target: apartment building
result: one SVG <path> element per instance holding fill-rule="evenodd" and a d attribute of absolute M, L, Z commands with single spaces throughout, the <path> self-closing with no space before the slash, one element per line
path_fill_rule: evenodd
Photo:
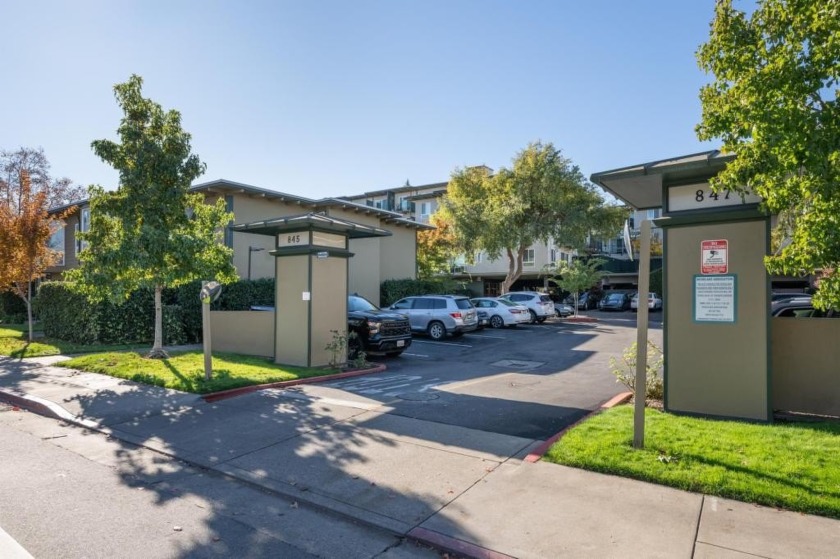
<path fill-rule="evenodd" d="M 240 278 L 274 277 L 275 259 L 270 253 L 275 247 L 274 237 L 233 230 L 232 226 L 277 218 L 317 213 L 359 224 L 387 230 L 391 235 L 382 237 L 353 239 L 349 240 L 349 249 L 354 255 L 349 261 L 349 290 L 379 303 L 381 281 L 416 277 L 416 232 L 432 227 L 406 217 L 400 213 L 373 206 L 361 205 L 345 199 L 327 198 L 316 200 L 222 179 L 192 186 L 190 191 L 204 194 L 207 203 L 213 203 L 221 197 L 225 200 L 228 210 L 234 213 L 234 222 L 225 230 L 224 243 L 233 249 L 233 262 Z M 50 245 L 63 254 L 61 261 L 46 271 L 49 279 L 59 279 L 64 271 L 78 266 L 78 255 L 85 246 L 77 237 L 78 231 L 87 231 L 90 225 L 90 206 L 86 200 L 51 210 L 71 209 L 71 213 L 66 217 L 64 226 L 53 235 Z"/>
<path fill-rule="evenodd" d="M 440 205 L 440 199 L 446 192 L 448 183 L 444 182 L 413 186 L 407 181 L 404 186 L 367 192 L 362 194 L 341 198 L 365 206 L 398 212 L 407 219 L 426 224 Z M 513 290 L 549 289 L 554 285 L 549 279 L 554 269 L 578 254 L 575 250 L 552 243 L 538 243 L 526 250 L 523 262 L 523 274 L 513 286 Z M 453 262 L 452 272 L 455 278 L 468 282 L 477 294 L 500 295 L 500 286 L 507 273 L 508 261 L 506 257 L 491 260 L 485 251 L 474 254 L 471 263 L 464 256 Z M 605 287 L 632 287 L 637 285 L 638 264 L 630 261 L 623 238 L 623 231 L 617 231 L 615 237 L 604 240 L 593 238 L 587 248 L 588 253 L 606 258 L 608 270 L 604 280 Z M 631 237 L 638 238 L 640 222 L 645 219 L 653 219 L 661 215 L 661 209 L 634 211 L 630 220 Z M 661 229 L 655 228 L 652 234 L 661 247 L 662 234 Z"/>

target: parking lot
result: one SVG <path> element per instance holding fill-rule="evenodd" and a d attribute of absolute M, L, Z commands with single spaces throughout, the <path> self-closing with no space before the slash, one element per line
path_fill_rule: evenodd
<path fill-rule="evenodd" d="M 387 364 L 388 370 L 384 373 L 347 379 L 322 385 L 332 397 L 387 406 L 393 414 L 498 433 L 537 439 L 546 439 L 613 396 L 626 390 L 609 371 L 610 356 L 619 357 L 624 349 L 636 340 L 636 314 L 631 312 L 605 313 L 590 310 L 585 315 L 599 318 L 598 323 L 573 323 L 560 319 L 551 319 L 542 324 L 500 329 L 486 329 L 437 342 L 423 336 L 415 336 L 411 347 L 400 357 L 377 360 Z M 650 313 L 650 339 L 661 344 L 661 313 Z"/>

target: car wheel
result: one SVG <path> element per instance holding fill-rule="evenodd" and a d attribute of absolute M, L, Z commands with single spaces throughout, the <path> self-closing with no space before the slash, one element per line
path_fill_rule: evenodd
<path fill-rule="evenodd" d="M 531 316 L 531 320 L 530 323 L 532 324 L 536 324 L 537 322 L 537 316 L 535 312 L 535 311 L 529 309 L 529 312 Z"/>
<path fill-rule="evenodd" d="M 541 323 L 545 322 L 546 318 L 547 317 L 541 317 L 537 319 L 538 324 L 539 323 Z"/>
<path fill-rule="evenodd" d="M 440 340 L 446 337 L 446 330 L 443 324 L 436 321 L 429 324 L 428 329 L 428 335 L 434 340 Z"/>
<path fill-rule="evenodd" d="M 495 329 L 503 328 L 504 326 L 504 320 L 500 317 L 501 316 L 495 315 L 491 317 L 490 322 L 490 326 Z"/>

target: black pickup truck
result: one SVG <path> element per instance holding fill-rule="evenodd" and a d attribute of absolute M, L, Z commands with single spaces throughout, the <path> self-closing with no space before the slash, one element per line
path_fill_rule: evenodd
<path fill-rule="evenodd" d="M 348 332 L 357 334 L 348 342 L 349 356 L 352 360 L 360 349 L 368 354 L 385 354 L 389 356 L 398 356 L 411 345 L 412 338 L 408 316 L 394 312 L 382 310 L 361 296 L 353 294 L 348 296 Z"/>

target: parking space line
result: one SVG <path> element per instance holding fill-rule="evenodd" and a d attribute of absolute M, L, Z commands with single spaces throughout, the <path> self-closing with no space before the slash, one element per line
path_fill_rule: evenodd
<path fill-rule="evenodd" d="M 489 338 L 496 339 L 500 339 L 504 340 L 508 338 L 501 336 L 496 336 L 484 334 L 471 334 L 471 337 Z"/>
<path fill-rule="evenodd" d="M 426 340 L 413 340 L 412 344 L 413 343 L 433 344 L 446 346 L 457 347 L 464 347 L 471 348 L 474 346 L 467 344 L 451 342 L 441 342 Z"/>
<path fill-rule="evenodd" d="M 406 356 L 417 357 L 426 358 L 430 357 L 428 355 L 418 354 L 413 353 L 403 352 L 402 355 Z"/>

